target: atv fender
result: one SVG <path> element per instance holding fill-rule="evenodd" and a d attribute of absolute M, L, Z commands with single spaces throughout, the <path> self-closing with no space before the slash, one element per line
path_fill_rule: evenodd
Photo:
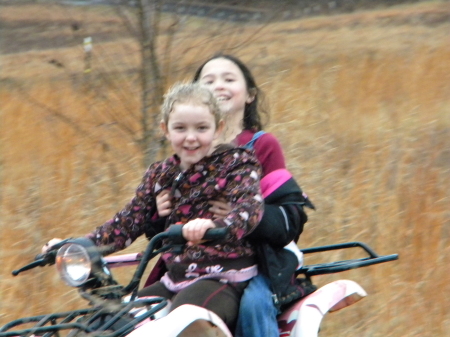
<path fill-rule="evenodd" d="M 137 328 L 126 337 L 146 337 L 150 336 L 167 337 L 223 337 L 233 337 L 226 325 L 216 314 L 204 308 L 192 305 L 186 304 L 175 309 L 166 316 L 156 320 L 147 323 Z"/>
<path fill-rule="evenodd" d="M 367 294 L 362 287 L 355 282 L 350 280 L 339 280 L 330 283 L 320 288 L 300 301 L 294 304 L 282 313 L 278 319 L 280 331 L 280 337 L 317 337 L 322 319 L 326 313 L 336 311 L 353 304 L 365 297 Z"/>

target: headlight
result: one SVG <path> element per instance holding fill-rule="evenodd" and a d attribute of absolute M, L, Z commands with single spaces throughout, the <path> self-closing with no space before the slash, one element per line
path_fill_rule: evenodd
<path fill-rule="evenodd" d="M 92 268 L 91 259 L 85 247 L 75 243 L 67 243 L 60 248 L 56 256 L 56 265 L 62 279 L 70 286 L 77 287 L 83 285 L 89 278 Z"/>
<path fill-rule="evenodd" d="M 86 287 L 94 289 L 111 285 L 116 283 L 113 279 L 111 274 L 97 247 L 92 241 L 86 238 L 76 238 L 74 239 L 69 239 L 58 251 L 56 255 L 56 265 L 61 277 L 69 286 L 78 287 Z"/>

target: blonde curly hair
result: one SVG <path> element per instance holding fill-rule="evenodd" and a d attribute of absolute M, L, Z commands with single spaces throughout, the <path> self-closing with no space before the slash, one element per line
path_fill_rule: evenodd
<path fill-rule="evenodd" d="M 202 105 L 205 105 L 213 115 L 215 119 L 215 124 L 218 128 L 220 120 L 223 120 L 223 114 L 219 107 L 216 99 L 209 90 L 198 83 L 175 83 L 164 96 L 164 101 L 161 108 L 161 114 L 162 120 L 167 126 L 170 114 L 173 110 L 174 105 L 177 103 L 190 103 Z"/>

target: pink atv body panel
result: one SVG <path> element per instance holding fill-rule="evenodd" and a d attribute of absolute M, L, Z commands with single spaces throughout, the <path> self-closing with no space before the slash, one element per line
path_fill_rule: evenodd
<path fill-rule="evenodd" d="M 317 337 L 321 322 L 326 313 L 339 310 L 355 303 L 368 295 L 363 288 L 353 281 L 347 280 L 339 280 L 330 283 L 320 288 L 300 301 L 295 303 L 284 312 L 278 319 L 280 333 L 280 337 Z"/>

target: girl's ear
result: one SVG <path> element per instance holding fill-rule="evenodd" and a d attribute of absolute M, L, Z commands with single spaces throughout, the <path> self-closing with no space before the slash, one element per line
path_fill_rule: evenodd
<path fill-rule="evenodd" d="M 225 123 L 225 121 L 224 120 L 220 120 L 218 124 L 217 128 L 215 132 L 214 139 L 215 139 L 219 138 L 222 134 L 224 129 Z"/>
<path fill-rule="evenodd" d="M 170 139 L 166 123 L 163 121 L 160 122 L 160 127 L 165 136 L 167 140 L 171 140 Z"/>
<path fill-rule="evenodd" d="M 246 100 L 246 103 L 249 104 L 253 102 L 256 96 L 257 92 L 255 88 L 252 88 L 248 90 L 248 96 Z"/>

